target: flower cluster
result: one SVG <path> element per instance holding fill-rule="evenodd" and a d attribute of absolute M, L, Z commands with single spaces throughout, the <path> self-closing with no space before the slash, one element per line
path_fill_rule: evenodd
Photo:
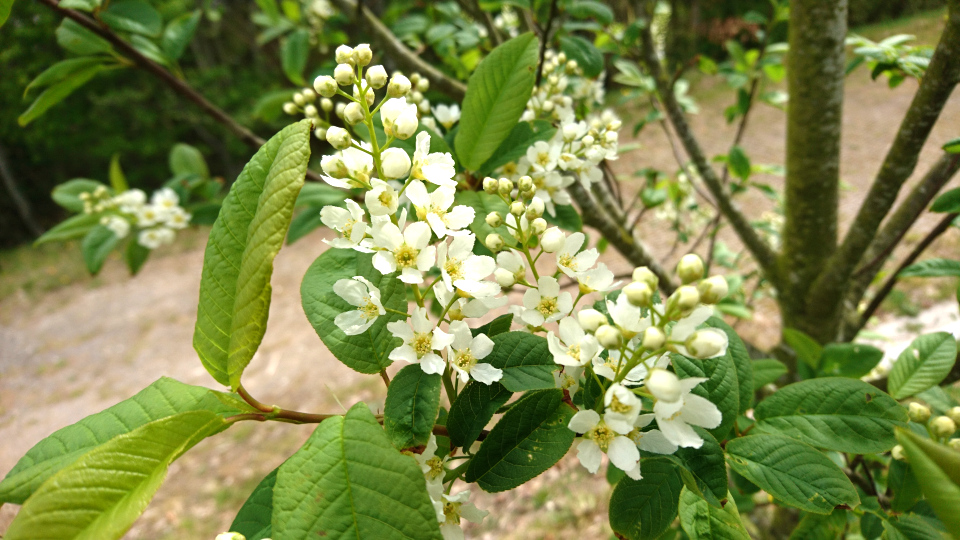
<path fill-rule="evenodd" d="M 110 192 L 105 186 L 99 186 L 94 191 L 81 193 L 79 197 L 83 202 L 85 214 L 102 214 L 100 222 L 119 238 L 126 237 L 134 226 L 138 229 L 137 240 L 140 245 L 149 249 L 156 249 L 162 245 L 172 243 L 175 236 L 175 231 L 187 227 L 192 216 L 181 207 L 179 197 L 173 189 L 166 187 L 154 192 L 148 201 L 146 193 L 138 189 L 131 189 L 114 196 Z"/>
<path fill-rule="evenodd" d="M 318 76 L 314 89 L 322 96 L 340 95 L 351 101 L 345 108 L 346 128 L 328 127 L 325 137 L 337 151 L 320 159 L 326 183 L 355 191 L 344 207 L 328 206 L 321 210 L 321 221 L 338 235 L 326 242 L 333 247 L 372 254 L 372 265 L 383 279 L 397 279 L 417 302 L 411 313 L 386 307 L 371 276 L 337 280 L 333 290 L 352 307 L 337 316 L 334 323 L 347 335 L 363 334 L 390 312 L 385 328 L 402 342 L 388 354 L 391 360 L 419 365 L 425 373 L 442 375 L 451 401 L 462 383 L 493 384 L 504 376 L 493 363 L 494 341 L 482 333 L 474 335 L 467 320 L 481 318 L 498 309 L 508 309 L 523 331 L 544 334 L 557 368 L 556 381 L 580 408 L 568 426 L 582 436 L 577 453 L 586 469 L 597 472 L 604 454 L 631 477 L 639 478 L 640 450 L 669 454 L 681 447 L 698 447 L 704 443 L 691 426 L 716 427 L 721 422 L 718 407 L 691 391 L 705 379 L 681 378 L 671 369 L 671 353 L 702 360 L 725 354 L 727 334 L 712 328 L 698 329 L 714 311 L 710 306 L 727 295 L 727 281 L 720 275 L 704 279 L 703 262 L 695 255 L 684 256 L 677 270 L 683 285 L 660 303 L 658 277 L 646 267 L 635 269 L 632 281 L 617 292 L 611 292 L 620 285 L 581 232 L 568 233 L 546 221 L 560 206 L 571 202 L 564 188 L 575 180 L 590 184 L 601 161 L 616 158 L 619 121 L 609 113 L 584 121 L 572 116 L 560 121 L 555 138 L 532 145 L 516 165 L 513 178 L 485 178 L 482 183 L 484 207 L 497 209 L 479 217 L 472 205 L 458 204 L 457 187 L 468 185 L 448 152 L 432 151 L 430 133 L 420 128 L 419 107 L 406 99 L 414 83 L 398 73 L 389 78 L 375 66 L 363 72 L 372 59 L 367 46 L 339 48 L 336 76 Z M 460 518 L 481 519 L 483 514 L 466 503 L 467 493 L 451 494 L 452 481 L 443 487 L 445 463 L 434 455 L 435 441 L 417 458 L 421 463 L 446 538 L 458 538 Z M 448 129 L 457 120 L 459 109 L 437 107 L 435 120 Z M 595 294 L 600 299 L 593 306 L 576 310 L 582 299 Z M 415 138 L 413 155 L 393 142 Z M 522 301 L 507 307 L 509 291 L 522 291 Z M 379 114 L 383 135 L 377 138 L 373 120 Z M 584 397 L 587 387 L 596 400 Z M 576 284 L 575 295 L 564 288 Z M 351 128 L 366 125 L 365 133 Z"/>

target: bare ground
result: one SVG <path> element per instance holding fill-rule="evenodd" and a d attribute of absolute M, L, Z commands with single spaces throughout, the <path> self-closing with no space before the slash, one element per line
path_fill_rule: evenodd
<path fill-rule="evenodd" d="M 118 260 L 109 263 L 104 276 L 43 293 L 18 292 L 0 300 L 0 441 L 0 472 L 8 471 L 29 448 L 53 431 L 126 398 L 161 376 L 172 376 L 187 383 L 218 387 L 200 364 L 191 345 L 202 259 L 202 247 L 153 259 L 135 279 L 126 277 Z M 313 426 L 243 424 L 202 443 L 174 464 L 163 487 L 127 538 L 209 538 L 228 527 L 236 511 L 259 479 L 293 453 L 310 434 Z M 326 350 L 303 315 L 299 300 L 299 282 L 310 263 L 324 248 L 319 231 L 280 252 L 273 280 L 274 294 L 267 334 L 245 377 L 245 384 L 259 400 L 293 409 L 337 412 L 362 399 L 373 409 L 381 408 L 385 394 L 379 377 L 358 375 L 342 365 Z M 513 492 L 493 495 L 478 492 L 475 503 L 493 511 L 484 524 L 467 528 L 473 538 L 601 538 L 611 536 L 604 518 L 609 491 L 603 478 L 587 475 L 571 455 L 550 471 Z M 916 88 L 911 81 L 892 91 L 860 71 L 849 79 L 844 119 L 843 178 L 849 186 L 840 211 L 848 221 L 856 212 Z M 755 113 L 743 144 L 755 163 L 783 163 L 785 124 L 782 112 L 762 105 Z M 693 118 L 693 126 L 710 153 L 724 153 L 734 131 L 719 114 L 730 94 L 701 87 L 704 111 Z M 615 168 L 623 174 L 648 165 L 675 171 L 673 156 L 661 133 L 649 126 L 638 138 L 644 149 L 623 157 Z M 953 97 L 916 169 L 921 172 L 937 157 L 939 144 L 958 135 L 960 98 Z M 776 342 L 778 318 L 769 304 L 743 330 L 757 344 L 770 345 Z M 643 223 L 655 252 L 662 257 L 671 246 L 652 222 Z M 942 289 L 935 284 L 916 289 L 913 294 L 920 303 L 931 304 Z M 4 531 L 18 509 L 8 504 L 0 509 L 0 531 Z M 743 201 L 753 216 L 770 204 L 758 196 Z M 603 256 L 616 272 L 630 267 L 610 251 Z M 944 238 L 935 249 L 956 251 L 956 238 Z M 915 227 L 919 232 L 931 227 L 927 218 Z"/>

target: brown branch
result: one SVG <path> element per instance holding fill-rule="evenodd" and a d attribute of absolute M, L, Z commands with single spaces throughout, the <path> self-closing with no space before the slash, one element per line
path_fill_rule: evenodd
<path fill-rule="evenodd" d="M 421 58 L 398 39 L 371 10 L 364 6 L 360 5 L 354 0 L 334 0 L 334 4 L 343 12 L 349 16 L 362 19 L 364 29 L 370 32 L 378 41 L 379 46 L 383 48 L 385 53 L 405 69 L 417 72 L 430 81 L 432 88 L 446 94 L 458 102 L 463 100 L 466 92 L 466 85 L 459 81 L 445 74 Z"/>
<path fill-rule="evenodd" d="M 546 24 L 541 31 L 541 37 L 539 55 L 539 59 L 535 82 L 535 86 L 539 87 L 541 83 L 542 77 L 545 54 L 550 38 L 550 33 L 556 14 L 558 0 L 552 0 Z"/>
<path fill-rule="evenodd" d="M 472 18 L 483 26 L 487 31 L 493 45 L 498 47 L 503 41 L 503 37 L 500 32 L 496 27 L 490 14 L 482 9 L 477 0 L 456 0 L 461 9 L 465 12 Z"/>

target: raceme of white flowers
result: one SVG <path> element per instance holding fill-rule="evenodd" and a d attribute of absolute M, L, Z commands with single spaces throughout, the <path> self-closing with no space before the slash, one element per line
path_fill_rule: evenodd
<path fill-rule="evenodd" d="M 85 214 L 102 214 L 100 222 L 119 238 L 125 238 L 135 226 L 137 230 L 137 242 L 142 246 L 151 250 L 173 242 L 176 230 L 187 228 L 192 216 L 181 207 L 178 194 L 172 188 L 164 187 L 154 192 L 148 200 L 145 192 L 139 189 L 130 189 L 112 197 L 106 186 L 101 186 L 91 192 L 80 193 L 79 198 L 83 201 Z"/>
<path fill-rule="evenodd" d="M 582 121 L 571 110 L 558 119 L 557 135 L 533 145 L 503 178 L 484 178 L 482 190 L 505 209 L 481 217 L 494 232 L 479 240 L 470 227 L 478 217 L 473 207 L 456 203 L 457 188 L 468 184 L 458 176 L 450 154 L 430 151 L 430 132 L 417 130 L 422 118 L 449 129 L 459 118 L 458 107 L 437 107 L 433 119 L 408 98 L 420 84 L 395 73 L 389 80 L 383 67 L 373 65 L 369 46 L 338 47 L 336 76 L 319 76 L 309 97 L 338 95 L 350 101 L 342 111 L 346 127 L 327 126 L 322 134 L 338 151 L 322 158 L 323 179 L 331 185 L 352 190 L 362 205 L 348 198 L 344 208 L 329 206 L 321 210 L 321 221 L 338 235 L 326 243 L 335 248 L 371 253 L 373 266 L 385 279 L 394 279 L 417 300 L 411 314 L 384 307 L 378 286 L 361 276 L 338 280 L 333 289 L 349 306 L 334 321 L 346 335 L 363 334 L 384 315 L 395 319 L 385 326 L 401 343 L 388 354 L 392 360 L 418 365 L 426 373 L 444 375 L 448 390 L 472 381 L 488 385 L 501 380 L 504 373 L 489 362 L 495 350 L 494 339 L 470 333 L 492 310 L 507 308 L 522 331 L 544 335 L 557 366 L 556 384 L 582 405 L 568 426 L 581 436 L 576 453 L 585 468 L 596 473 L 604 457 L 633 478 L 640 478 L 640 450 L 668 455 L 681 447 L 699 447 L 704 443 L 692 426 L 712 428 L 720 424 L 720 412 L 713 403 L 691 392 L 705 379 L 679 377 L 670 369 L 671 353 L 702 360 L 726 354 L 727 335 L 718 329 L 700 327 L 727 292 L 727 281 L 721 276 L 705 278 L 702 260 L 687 254 L 677 268 L 682 286 L 661 303 L 656 275 L 645 267 L 635 269 L 630 283 L 614 292 L 620 285 L 581 232 L 569 233 L 549 224 L 545 217 L 571 201 L 564 188 L 575 180 L 588 184 L 600 179 L 602 162 L 616 157 L 619 122 L 610 112 Z M 426 450 L 414 456 L 421 464 L 445 539 L 462 538 L 460 520 L 480 521 L 485 514 L 468 503 L 468 492 L 453 493 L 442 484 L 446 463 L 435 456 L 436 442 L 432 438 Z M 416 141 L 412 155 L 392 143 L 410 137 Z M 553 94 L 563 95 L 562 82 L 546 75 Z M 557 54 L 550 61 L 567 70 L 577 70 Z M 366 143 L 354 129 L 362 124 L 373 137 Z M 589 386 L 596 399 L 584 404 L 583 390 Z M 378 113 L 384 130 L 377 138 L 374 121 Z M 529 111 L 538 119 L 542 101 Z M 378 98 L 374 91 L 386 87 L 385 95 Z"/>

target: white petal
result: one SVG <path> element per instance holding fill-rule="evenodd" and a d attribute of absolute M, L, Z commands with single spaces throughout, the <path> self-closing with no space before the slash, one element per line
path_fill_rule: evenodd
<path fill-rule="evenodd" d="M 577 450 L 577 456 L 582 465 L 591 473 L 596 473 L 600 466 L 603 454 L 599 447 L 594 441 L 587 439 L 582 439 L 578 445 Z"/>
<path fill-rule="evenodd" d="M 538 284 L 539 294 L 544 297 L 557 297 L 560 292 L 560 288 L 558 282 L 555 278 L 548 276 L 544 276 L 539 279 Z"/>
<path fill-rule="evenodd" d="M 627 437 L 621 436 L 617 436 L 610 444 L 607 453 L 612 463 L 617 467 L 625 471 L 629 471 L 635 468 L 640 459 L 639 451 L 635 443 Z"/>
<path fill-rule="evenodd" d="M 585 409 L 577 412 L 571 419 L 568 424 L 568 428 L 577 433 L 586 433 L 597 425 L 600 420 L 600 415 L 595 411 L 589 409 Z"/>
<path fill-rule="evenodd" d="M 486 334 L 480 334 L 475 337 L 470 345 L 471 350 L 477 359 L 483 359 L 491 353 L 494 347 L 494 343 Z"/>
<path fill-rule="evenodd" d="M 501 380 L 503 373 L 501 369 L 493 367 L 491 364 L 483 363 L 477 363 L 471 369 L 470 374 L 472 378 L 484 384 L 488 385 L 494 382 Z"/>
<path fill-rule="evenodd" d="M 722 419 L 722 415 L 716 405 L 708 400 L 700 396 L 689 394 L 684 397 L 684 406 L 681 413 L 681 419 L 688 423 L 709 429 L 713 429 L 720 425 Z"/>
<path fill-rule="evenodd" d="M 353 279 L 342 279 L 335 282 L 333 288 L 334 292 L 350 304 L 359 307 L 364 303 L 364 298 L 369 295 L 367 287 L 362 283 Z"/>
<path fill-rule="evenodd" d="M 656 429 L 641 433 L 634 439 L 640 449 L 649 452 L 660 454 L 673 454 L 678 450 L 678 446 L 667 439 L 660 430 Z"/>
<path fill-rule="evenodd" d="M 665 420 L 658 417 L 658 426 L 667 440 L 681 447 L 700 448 L 703 444 L 703 439 L 687 424 L 681 420 Z"/>
<path fill-rule="evenodd" d="M 423 371 L 428 374 L 441 374 L 444 370 L 446 364 L 440 356 L 434 353 L 429 353 L 420 358 L 420 364 Z"/>

